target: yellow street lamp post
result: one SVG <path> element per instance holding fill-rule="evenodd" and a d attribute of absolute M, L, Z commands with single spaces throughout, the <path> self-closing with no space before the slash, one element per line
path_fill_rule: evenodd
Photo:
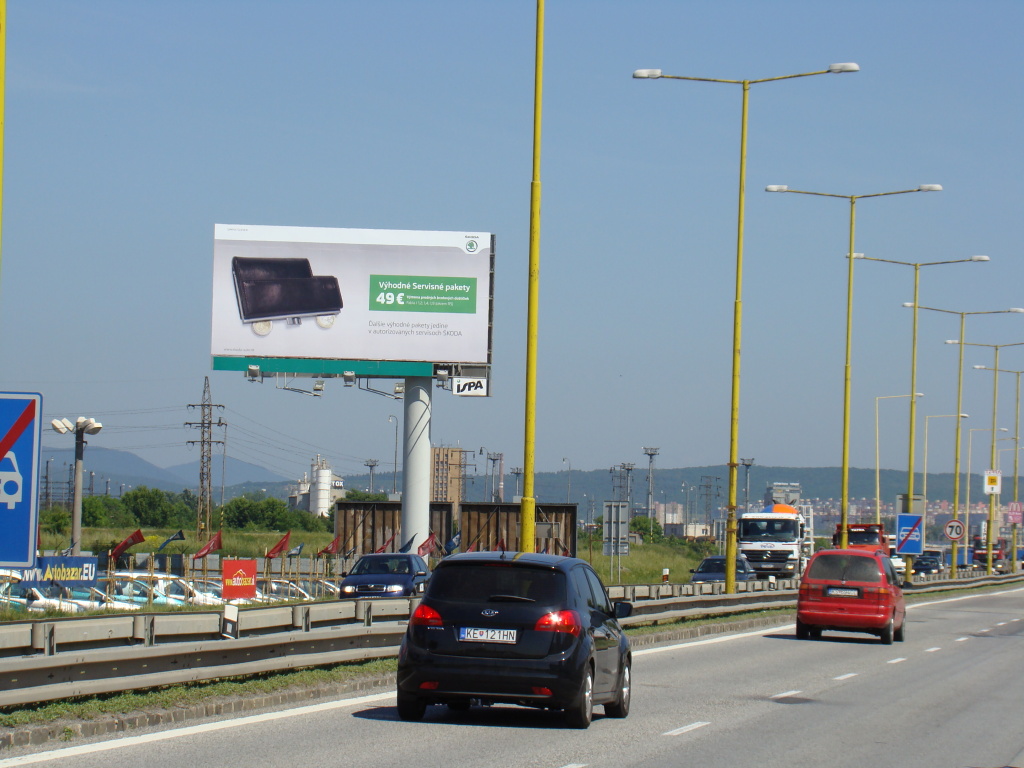
<path fill-rule="evenodd" d="M 875 487 L 876 493 L 875 516 L 875 522 L 881 524 L 881 517 L 880 512 L 881 508 L 880 491 L 880 463 L 879 400 L 884 399 L 910 397 L 909 393 L 900 395 L 884 396 L 876 396 L 875 409 Z M 921 393 L 915 393 L 915 397 L 918 398 L 925 396 Z"/>
<path fill-rule="evenodd" d="M 740 344 L 742 332 L 742 277 L 746 168 L 746 155 L 749 91 L 751 85 L 817 75 L 856 72 L 861 68 L 855 63 L 836 63 L 824 70 L 767 78 L 748 80 L 718 79 L 670 75 L 665 75 L 661 69 L 638 69 L 633 72 L 634 79 L 668 79 L 741 85 L 742 89 L 741 125 L 735 291 L 733 321 L 731 402 L 730 413 L 730 445 L 728 467 L 728 491 L 727 510 L 725 591 L 730 594 L 735 593 L 736 531 L 736 517 L 738 470 L 739 459 L 738 442 L 740 380 Z"/>
<path fill-rule="evenodd" d="M 967 473 L 967 478 L 965 496 L 965 527 L 966 531 L 965 535 L 969 541 L 970 533 L 970 492 L 972 465 L 972 446 L 973 432 L 980 431 L 992 431 L 994 442 L 996 432 L 1008 432 L 1008 428 L 972 428 L 969 429 L 968 444 Z"/>
<path fill-rule="evenodd" d="M 996 369 L 996 372 L 1005 373 L 1016 374 L 1015 418 L 1014 434 L 1010 439 L 1014 441 L 1014 462 L 1013 499 L 1014 503 L 1019 503 L 1019 473 L 1020 435 L 1021 389 L 1021 376 L 1024 372 L 1020 370 Z M 1017 550 L 1018 538 L 1018 523 L 1014 521 L 1011 525 L 1011 568 L 1013 573 L 1018 570 Z M 974 369 L 994 370 L 985 366 L 975 365 Z M 1005 449 L 1001 449 L 1000 453 Z"/>
<path fill-rule="evenodd" d="M 947 340 L 946 344 L 959 344 L 957 396 L 956 410 L 959 412 L 962 408 L 963 376 L 963 363 L 966 315 L 974 315 L 1015 313 L 1024 313 L 1024 308 L 1012 308 L 1004 310 L 963 312 L 918 305 L 918 309 L 956 315 L 960 318 L 958 340 Z M 962 438 L 961 423 L 959 419 L 956 421 L 954 459 L 953 519 L 959 519 L 961 467 L 961 452 Z M 951 545 L 951 565 L 953 574 L 958 562 L 958 540 L 952 540 Z"/>
<path fill-rule="evenodd" d="M 928 498 L 927 492 L 928 470 L 928 450 L 929 420 L 933 418 L 957 418 L 962 419 L 969 418 L 968 414 L 961 413 L 959 414 L 952 414 L 926 415 L 925 420 L 922 483 L 923 510 L 922 531 L 925 536 L 927 533 L 927 520 Z"/>
<path fill-rule="evenodd" d="M 535 39 L 535 63 L 532 171 L 530 205 L 528 287 L 526 370 L 523 483 L 523 493 L 520 504 L 519 550 L 531 553 L 536 550 L 536 532 L 535 519 L 536 511 L 535 476 L 537 360 L 539 312 L 541 189 L 541 155 L 544 29 L 545 13 L 544 0 L 537 0 Z"/>
<path fill-rule="evenodd" d="M 849 454 L 850 410 L 851 392 L 851 369 L 854 260 L 864 256 L 855 252 L 855 238 L 856 204 L 857 200 L 917 192 L 941 191 L 943 186 L 936 184 L 925 184 L 913 189 L 862 195 L 844 195 L 791 189 L 785 185 L 770 185 L 765 188 L 769 192 L 785 192 L 843 199 L 850 202 L 847 288 L 846 327 L 844 375 L 843 416 L 841 468 L 841 548 L 848 548 Z"/>
<path fill-rule="evenodd" d="M 962 342 L 962 345 L 987 347 L 994 350 L 993 377 L 992 434 L 990 460 L 990 468 L 994 469 L 997 459 L 997 446 L 996 424 L 998 401 L 998 387 L 999 353 L 1001 348 L 1024 345 L 1024 342 L 996 345 L 972 342 Z M 986 534 L 987 563 L 986 570 L 987 575 L 991 575 L 993 571 L 992 550 L 996 503 L 998 494 L 990 492 L 989 502 L 988 520 Z"/>
<path fill-rule="evenodd" d="M 865 260 L 913 267 L 914 273 L 913 302 L 903 305 L 913 309 L 910 393 L 916 392 L 917 360 L 917 341 L 920 267 L 973 262 L 989 262 L 989 256 L 977 255 L 968 258 L 927 262 L 912 262 L 864 256 L 860 257 Z M 910 397 L 908 440 L 908 474 L 905 512 L 909 514 L 913 513 L 915 481 L 916 397 Z M 913 558 L 909 556 L 904 558 L 906 562 L 907 574 L 911 574 Z"/>

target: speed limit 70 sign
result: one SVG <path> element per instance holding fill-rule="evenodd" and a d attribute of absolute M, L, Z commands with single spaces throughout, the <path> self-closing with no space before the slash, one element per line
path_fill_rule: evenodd
<path fill-rule="evenodd" d="M 963 538 L 965 531 L 965 526 L 959 519 L 954 519 L 947 522 L 944 527 L 944 535 L 950 540 L 955 541 Z"/>

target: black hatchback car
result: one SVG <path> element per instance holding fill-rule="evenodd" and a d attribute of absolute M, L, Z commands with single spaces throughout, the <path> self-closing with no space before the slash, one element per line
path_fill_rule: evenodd
<path fill-rule="evenodd" d="M 611 603 L 597 573 L 583 560 L 542 554 L 483 552 L 454 555 L 438 562 L 422 600 L 413 613 L 400 650 L 397 677 L 398 714 L 402 720 L 420 720 L 429 704 L 445 704 L 454 709 L 467 709 L 473 704 L 500 703 L 563 710 L 570 726 L 588 728 L 595 704 L 603 704 L 606 716 L 622 718 L 628 716 L 631 692 L 631 646 L 617 619 L 631 615 L 633 605 L 623 602 Z"/>

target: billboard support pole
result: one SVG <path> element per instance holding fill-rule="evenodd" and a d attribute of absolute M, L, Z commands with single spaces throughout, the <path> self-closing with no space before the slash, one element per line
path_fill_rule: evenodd
<path fill-rule="evenodd" d="M 429 536 L 429 519 L 431 463 L 430 426 L 431 415 L 432 377 L 407 377 L 405 381 L 404 404 L 404 438 L 403 487 L 401 521 L 402 539 L 406 541 L 414 536 L 417 543 Z"/>

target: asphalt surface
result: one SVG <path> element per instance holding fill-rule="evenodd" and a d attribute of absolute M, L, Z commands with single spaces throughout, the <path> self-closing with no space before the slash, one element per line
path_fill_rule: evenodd
<path fill-rule="evenodd" d="M 33 752 L 25 749 L 0 753 L 0 767 L 48 763 L 68 768 L 108 767 L 113 762 L 159 768 L 192 764 L 207 766 L 395 765 L 496 766 L 559 768 L 590 766 L 722 766 L 863 768 L 869 766 L 992 768 L 1024 768 L 1024 730 L 1020 726 L 1019 704 L 1024 683 L 1024 589 L 1017 588 L 911 605 L 906 642 L 887 646 L 866 635 L 828 633 L 819 641 L 797 641 L 791 623 L 635 649 L 633 708 L 625 721 L 598 717 L 586 732 L 566 728 L 559 714 L 514 707 L 475 708 L 464 714 L 433 706 L 422 723 L 398 721 L 391 689 L 237 718 L 212 717 L 192 726 L 152 729 Z"/>

